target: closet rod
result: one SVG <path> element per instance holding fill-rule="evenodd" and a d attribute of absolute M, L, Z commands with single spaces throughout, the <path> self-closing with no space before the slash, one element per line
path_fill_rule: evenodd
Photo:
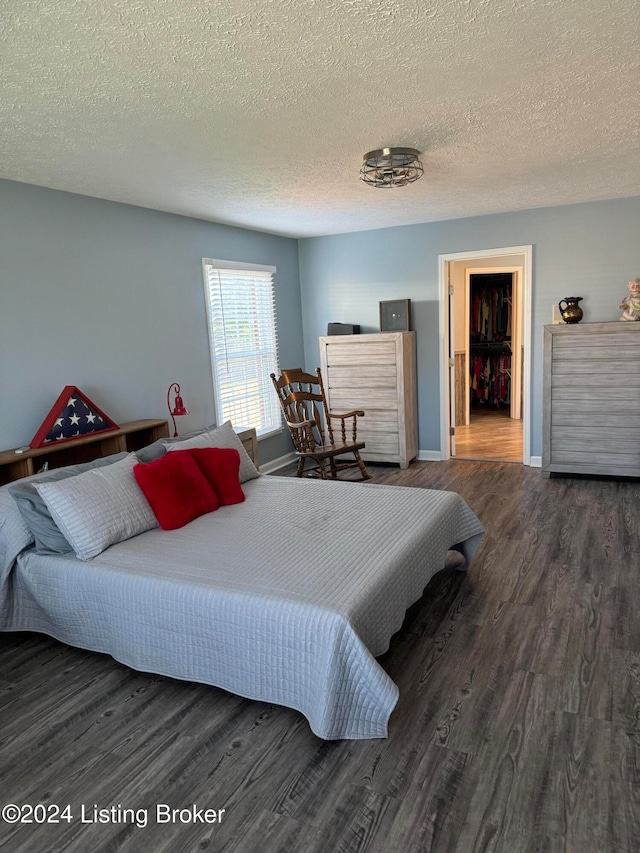
<path fill-rule="evenodd" d="M 481 341 L 477 342 L 471 341 L 470 344 L 471 348 L 475 348 L 488 349 L 492 348 L 495 349 L 507 349 L 511 352 L 511 341 Z"/>

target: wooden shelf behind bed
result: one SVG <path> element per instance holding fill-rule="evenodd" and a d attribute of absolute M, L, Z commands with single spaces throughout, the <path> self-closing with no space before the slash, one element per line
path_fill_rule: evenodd
<path fill-rule="evenodd" d="M 41 448 L 28 450 L 16 455 L 15 450 L 0 451 L 0 486 L 38 472 L 47 460 L 51 469 L 86 462 L 123 451 L 136 451 L 155 441 L 169 436 L 167 421 L 158 419 L 148 419 L 124 423 L 117 429 L 84 437 L 58 445 L 51 445 Z M 235 431 L 253 462 L 258 468 L 257 440 L 255 428 L 236 427 Z"/>
<path fill-rule="evenodd" d="M 90 435 L 58 445 L 51 445 L 36 449 L 30 449 L 18 455 L 14 450 L 0 451 L 0 485 L 34 474 L 48 461 L 50 469 L 89 461 L 123 451 L 132 452 L 169 435 L 167 421 L 158 419 L 135 420 L 122 424 L 118 429 Z"/>

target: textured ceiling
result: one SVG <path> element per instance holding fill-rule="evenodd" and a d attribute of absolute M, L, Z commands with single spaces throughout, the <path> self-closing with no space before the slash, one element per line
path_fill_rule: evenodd
<path fill-rule="evenodd" d="M 261 0 L 7 0 L 0 15 L 0 67 L 4 79 L 0 101 L 0 177 L 293 236 L 307 236 L 640 194 L 639 113 L 640 67 L 640 15 L 636 0 Z M 364 152 L 387 145 L 413 146 L 423 151 L 424 178 L 405 188 L 380 190 L 363 185 L 357 177 Z"/>

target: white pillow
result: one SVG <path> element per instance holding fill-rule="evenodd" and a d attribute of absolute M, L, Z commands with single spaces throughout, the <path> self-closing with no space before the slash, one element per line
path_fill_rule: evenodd
<path fill-rule="evenodd" d="M 55 482 L 33 483 L 36 489 L 46 504 L 55 522 L 71 545 L 77 557 L 82 560 L 88 560 L 114 544 L 159 526 L 150 506 L 133 475 L 133 466 L 139 463 L 133 453 L 124 459 L 103 468 L 93 469 L 81 474 Z"/>
<path fill-rule="evenodd" d="M 209 447 L 238 449 L 240 456 L 239 482 L 242 483 L 260 476 L 259 472 L 252 461 L 234 430 L 230 420 L 210 431 L 179 442 L 163 442 L 168 452 L 179 450 L 187 450 L 195 448 L 204 448 Z"/>

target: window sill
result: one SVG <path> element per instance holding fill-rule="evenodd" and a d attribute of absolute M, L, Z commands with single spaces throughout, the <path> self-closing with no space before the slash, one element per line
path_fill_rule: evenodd
<path fill-rule="evenodd" d="M 283 428 L 282 427 L 274 429 L 261 433 L 257 433 L 257 439 L 258 441 L 281 434 L 283 432 Z"/>

